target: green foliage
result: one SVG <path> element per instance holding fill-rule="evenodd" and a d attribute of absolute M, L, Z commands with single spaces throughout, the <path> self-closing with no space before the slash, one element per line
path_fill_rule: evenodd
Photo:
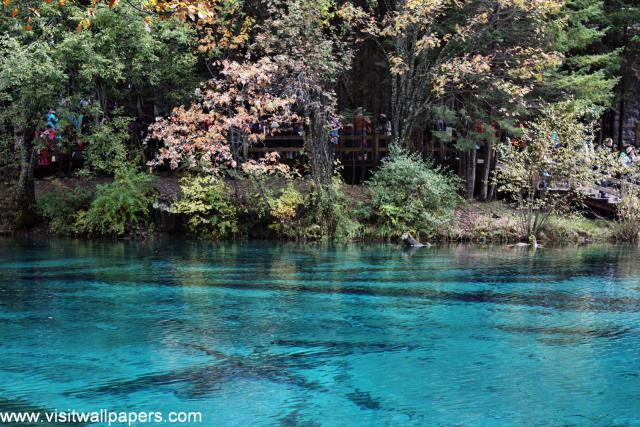
<path fill-rule="evenodd" d="M 105 120 L 95 125 L 91 129 L 91 134 L 86 138 L 88 145 L 85 151 L 85 166 L 91 170 L 99 173 L 112 174 L 126 166 L 127 160 L 127 148 L 126 143 L 129 138 L 128 126 L 132 119 L 128 117 L 116 116 L 111 120 Z"/>
<path fill-rule="evenodd" d="M 99 7 L 89 30 L 78 32 L 66 30 L 58 49 L 59 55 L 77 77 L 77 89 L 94 87 L 103 92 L 102 96 L 115 99 L 122 97 L 129 102 L 128 109 L 135 111 L 138 103 L 150 102 L 165 110 L 177 102 L 182 101 L 187 94 L 191 92 L 198 80 L 193 78 L 196 61 L 195 49 L 195 32 L 189 26 L 174 19 L 160 20 L 147 15 L 124 3 L 120 7 L 112 9 L 105 7 Z M 80 7 L 76 12 L 78 17 L 83 11 Z M 145 23 L 146 18 L 150 24 Z"/>
<path fill-rule="evenodd" d="M 172 212 L 184 216 L 187 221 L 187 226 L 191 234 L 202 237 L 223 238 L 235 234 L 238 230 L 236 209 L 227 193 L 223 180 L 213 179 L 209 177 L 186 177 L 181 180 L 181 198 L 172 205 Z"/>
<path fill-rule="evenodd" d="M 307 240 L 346 242 L 356 239 L 361 233 L 361 225 L 355 221 L 347 203 L 347 199 L 342 187 L 342 183 L 335 178 L 331 186 L 313 187 L 306 196 L 303 210 L 304 218 L 299 228 Z"/>
<path fill-rule="evenodd" d="M 594 150 L 592 145 L 594 130 L 594 124 L 587 111 L 576 109 L 576 104 L 568 102 L 545 106 L 541 116 L 528 124 L 521 142 L 525 144 L 524 148 L 511 143 L 501 146 L 501 164 L 496 170 L 495 175 L 500 191 L 509 195 L 514 202 L 521 216 L 523 237 L 537 236 L 546 227 L 552 214 L 569 210 L 569 202 L 584 195 L 580 188 L 594 186 L 610 177 L 618 171 L 616 159 L 606 150 Z"/>
<path fill-rule="evenodd" d="M 306 190 L 301 192 L 291 182 L 281 191 L 277 197 L 270 197 L 269 207 L 267 211 L 268 218 L 272 221 L 268 228 L 275 231 L 278 237 L 298 241 L 321 241 L 344 242 L 352 241 L 361 236 L 362 227 L 356 220 L 345 196 L 341 182 L 336 178 L 330 187 L 316 186 L 311 182 L 308 188 L 303 181 L 300 185 Z"/>
<path fill-rule="evenodd" d="M 278 198 L 275 199 L 271 205 L 270 214 L 275 221 L 271 226 L 279 235 L 289 235 L 292 231 L 292 223 L 297 216 L 299 209 L 304 205 L 304 198 L 302 194 L 294 188 L 291 182 Z"/>
<path fill-rule="evenodd" d="M 602 46 L 602 42 L 609 30 L 603 0 L 567 0 L 564 4 L 558 18 L 549 23 L 553 42 L 551 47 L 565 56 L 560 66 L 545 73 L 541 90 L 535 93 L 549 102 L 571 99 L 578 105 L 608 107 L 611 102 L 614 88 L 619 80 L 616 76 L 621 64 L 621 50 Z"/>
<path fill-rule="evenodd" d="M 384 237 L 397 237 L 408 231 L 417 236 L 423 235 L 430 236 L 440 227 L 450 220 L 457 202 L 458 179 L 419 157 L 419 155 L 410 153 L 397 147 L 392 147 L 390 160 L 385 162 L 367 183 L 372 195 L 372 202 L 375 220 L 380 228 L 380 234 Z"/>
<path fill-rule="evenodd" d="M 62 235 L 72 235 L 77 231 L 73 221 L 70 220 L 81 210 L 88 208 L 93 197 L 91 192 L 81 187 L 77 187 L 74 189 L 69 188 L 58 182 L 54 183 L 55 189 L 45 194 L 37 200 L 37 205 L 39 214 L 48 221 L 49 229 L 52 233 Z"/>
<path fill-rule="evenodd" d="M 155 191 L 153 185 L 153 177 L 127 169 L 117 170 L 113 183 L 98 186 L 95 198 L 88 210 L 79 212 L 76 219 L 76 226 L 79 232 L 91 235 L 112 236 L 121 236 L 128 233 L 141 231 L 150 225 L 150 208 L 155 199 Z"/>
<path fill-rule="evenodd" d="M 621 202 L 618 207 L 618 219 L 616 229 L 616 237 L 618 240 L 634 242 L 640 240 L 640 190 L 635 186 L 631 186 L 625 189 Z"/>
<path fill-rule="evenodd" d="M 43 119 L 47 109 L 51 106 L 58 92 L 63 89 L 66 76 L 63 67 L 54 57 L 50 47 L 46 42 L 38 40 L 27 43 L 24 39 L 2 35 L 0 39 L 0 106 L 0 123 L 23 126 L 25 128 L 34 127 L 38 121 Z"/>
<path fill-rule="evenodd" d="M 579 243 L 587 243 L 599 241 L 607 241 L 611 236 L 612 232 L 611 222 L 603 220 L 599 220 L 586 218 L 579 213 L 571 213 L 567 214 L 554 216 L 549 222 L 547 227 L 541 236 L 543 240 L 566 243 L 570 242 Z"/>

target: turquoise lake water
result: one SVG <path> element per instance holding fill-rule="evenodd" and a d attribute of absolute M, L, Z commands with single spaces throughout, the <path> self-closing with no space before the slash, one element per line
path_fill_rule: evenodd
<path fill-rule="evenodd" d="M 0 410 L 153 411 L 202 411 L 204 426 L 286 425 L 291 426 L 419 426 L 454 425 L 487 426 L 640 425 L 640 250 L 617 246 L 529 250 L 501 247 L 466 247 L 424 248 L 410 254 L 393 245 L 332 247 L 256 243 L 219 245 L 165 241 L 146 244 L 60 241 L 40 242 L 0 240 Z"/>

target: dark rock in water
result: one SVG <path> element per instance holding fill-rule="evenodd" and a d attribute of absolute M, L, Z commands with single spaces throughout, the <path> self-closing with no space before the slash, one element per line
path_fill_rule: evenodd
<path fill-rule="evenodd" d="M 362 409 L 376 410 L 381 408 L 380 400 L 373 398 L 369 392 L 365 392 L 357 389 L 355 391 L 346 395 L 347 398 Z"/>
<path fill-rule="evenodd" d="M 154 221 L 158 230 L 160 231 L 169 232 L 174 231 L 176 226 L 176 215 L 172 213 L 170 207 L 172 202 L 163 198 L 159 198 L 152 206 L 153 210 Z"/>
<path fill-rule="evenodd" d="M 402 235 L 402 240 L 405 246 L 410 247 L 417 247 L 428 246 L 421 243 L 414 238 L 410 233 L 407 232 Z"/>

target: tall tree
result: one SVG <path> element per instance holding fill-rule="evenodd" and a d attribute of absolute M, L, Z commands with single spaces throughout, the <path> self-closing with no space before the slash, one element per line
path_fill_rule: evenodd
<path fill-rule="evenodd" d="M 55 4 L 43 3 L 43 7 L 30 21 L 30 32 L 16 25 L 15 19 L 0 15 L 0 30 L 4 33 L 0 40 L 0 136 L 5 140 L 8 133 L 15 138 L 15 151 L 19 159 L 20 171 L 15 200 L 17 216 L 16 225 L 26 225 L 33 217 L 35 204 L 33 174 L 37 146 L 42 142 L 38 130 L 44 129 L 48 110 L 55 107 L 58 111 L 60 122 L 55 145 L 66 147 L 77 141 L 74 136 L 66 134 L 66 128 L 72 128 L 69 117 L 87 116 L 85 122 L 94 119 L 85 129 L 85 140 L 93 151 L 97 144 L 90 143 L 100 139 L 109 144 L 122 144 L 122 138 L 100 138 L 110 126 L 113 111 L 135 117 L 141 122 L 151 121 L 156 110 L 160 111 L 185 98 L 195 86 L 194 70 L 196 62 L 194 31 L 178 20 L 152 17 L 126 4 L 114 9 L 100 4 L 94 10 L 91 28 L 77 33 L 77 22 L 84 18 L 88 6 L 81 4 L 70 4 L 62 8 Z M 126 147 L 122 147 L 123 157 L 126 158 Z M 77 133 L 82 128 L 77 121 Z"/>
<path fill-rule="evenodd" d="M 273 2 L 270 6 L 271 19 L 267 20 L 257 37 L 253 49 L 253 53 L 275 58 L 283 74 L 285 91 L 295 99 L 296 109 L 304 117 L 308 131 L 305 137 L 305 145 L 310 157 L 312 176 L 318 186 L 327 187 L 331 185 L 333 160 L 329 138 L 330 122 L 336 114 L 336 88 L 338 76 L 349 69 L 352 57 L 352 49 L 346 42 L 341 11 L 334 0 L 295 0 L 291 1 Z"/>
<path fill-rule="evenodd" d="M 150 137 L 163 141 L 165 145 L 160 151 L 158 162 L 167 160 L 174 169 L 185 159 L 191 167 L 203 162 L 205 170 L 214 171 L 223 163 L 230 164 L 229 135 L 235 129 L 247 134 L 254 141 L 265 136 L 250 132 L 251 125 L 258 122 L 261 116 L 269 115 L 272 122 L 290 122 L 301 118 L 306 124 L 305 146 L 310 159 L 312 175 L 318 187 L 329 187 L 332 179 L 332 157 L 329 138 L 330 121 L 335 112 L 335 88 L 338 74 L 348 68 L 351 55 L 339 32 L 340 11 L 332 0 L 313 2 L 309 0 L 296 0 L 287 2 L 266 2 L 266 19 L 259 23 L 244 58 L 219 62 L 218 76 L 210 81 L 201 93 L 201 98 L 188 108 L 178 108 L 171 117 L 152 126 Z"/>
<path fill-rule="evenodd" d="M 627 105 L 629 97 L 639 95 L 635 82 L 640 78 L 640 30 L 637 25 L 640 20 L 640 6 L 635 0 L 606 0 L 604 4 L 605 18 L 605 23 L 608 27 L 607 34 L 603 41 L 608 49 L 621 51 L 621 62 L 618 74 L 619 80 L 615 90 L 617 104 L 610 116 L 612 120 L 609 130 L 610 135 L 617 140 L 621 149 L 624 143 L 624 129 L 627 113 Z M 617 129 L 615 123 L 617 117 Z"/>
<path fill-rule="evenodd" d="M 454 143 L 464 153 L 463 174 L 466 178 L 467 197 L 473 197 L 475 184 L 476 146 L 487 142 L 489 132 L 484 128 L 494 123 L 505 123 L 504 128 L 511 129 L 517 117 L 525 114 L 531 106 L 531 93 L 540 82 L 544 71 L 558 66 L 561 56 L 550 48 L 549 22 L 555 19 L 561 8 L 559 1 L 529 2 L 510 0 L 475 0 L 463 2 L 451 0 L 432 0 L 424 1 L 398 0 L 382 18 L 360 19 L 367 33 L 378 39 L 387 56 L 392 78 L 391 107 L 395 142 L 406 145 L 429 117 L 444 119 L 441 112 L 446 109 L 449 120 L 444 120 L 455 131 L 435 134 Z M 488 178 L 483 184 L 486 189 Z"/>
<path fill-rule="evenodd" d="M 14 226 L 23 227 L 30 225 L 35 218 L 35 206 L 34 171 L 36 158 L 35 139 L 36 130 L 43 114 L 52 104 L 59 91 L 63 88 L 66 77 L 61 66 L 54 58 L 47 44 L 37 40 L 25 44 L 16 39 L 3 36 L 0 40 L 0 109 L 0 122 L 13 133 L 15 140 L 15 148 L 18 154 L 20 171 L 19 178 L 13 198 Z"/>
<path fill-rule="evenodd" d="M 549 102 L 566 100 L 570 97 L 575 102 L 591 108 L 603 108 L 611 105 L 613 90 L 618 80 L 616 74 L 619 68 L 621 49 L 611 49 L 603 47 L 602 42 L 607 32 L 608 26 L 602 0 L 568 0 L 563 4 L 559 18 L 551 23 L 551 33 L 553 37 L 553 49 L 562 54 L 563 60 L 559 67 L 546 71 L 543 84 L 535 94 Z"/>

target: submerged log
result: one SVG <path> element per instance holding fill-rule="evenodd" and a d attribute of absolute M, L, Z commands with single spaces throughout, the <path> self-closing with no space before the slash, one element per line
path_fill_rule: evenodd
<path fill-rule="evenodd" d="M 403 242 L 405 246 L 410 247 L 418 247 L 429 246 L 421 243 L 412 236 L 409 232 L 405 232 L 401 237 Z"/>

